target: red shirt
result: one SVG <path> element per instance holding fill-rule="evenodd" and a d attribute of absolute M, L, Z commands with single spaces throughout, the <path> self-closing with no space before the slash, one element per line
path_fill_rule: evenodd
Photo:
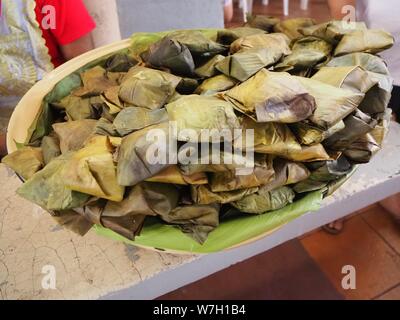
<path fill-rule="evenodd" d="M 67 45 L 90 33 L 96 26 L 94 21 L 89 14 L 82 0 L 36 0 L 36 6 L 35 10 L 36 14 L 36 18 L 41 28 L 53 65 L 56 67 L 65 62 L 60 49 L 60 45 Z M 44 10 L 44 14 L 42 10 L 45 5 L 50 5 L 54 7 L 55 17 L 55 29 L 45 28 L 46 24 L 41 23 L 48 16 L 51 11 Z"/>

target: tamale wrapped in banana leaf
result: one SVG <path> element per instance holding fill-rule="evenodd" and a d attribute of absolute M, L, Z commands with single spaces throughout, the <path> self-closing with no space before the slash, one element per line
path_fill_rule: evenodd
<path fill-rule="evenodd" d="M 345 34 L 337 46 L 334 52 L 334 56 L 338 56 L 350 53 L 359 52 L 363 52 L 375 54 L 388 49 L 393 46 L 394 42 L 393 36 L 389 33 L 383 30 L 361 30 L 359 31 L 355 31 Z"/>
<path fill-rule="evenodd" d="M 6 165 L 13 170 L 25 180 L 30 178 L 37 172 L 42 169 L 45 163 L 43 157 L 42 150 L 43 149 L 25 146 L 16 151 L 4 157 L 1 162 Z"/>
<path fill-rule="evenodd" d="M 17 191 L 18 195 L 34 203 L 47 210 L 66 210 L 81 207 L 89 200 L 89 195 L 84 194 L 79 192 L 73 191 L 67 187 L 63 178 L 65 165 L 71 156 L 71 152 L 69 154 L 61 156 L 53 160 L 41 170 L 36 173 L 21 186 Z"/>
<path fill-rule="evenodd" d="M 223 74 L 206 79 L 196 90 L 195 93 L 201 95 L 213 95 L 219 92 L 225 91 L 230 89 L 234 87 L 235 85 L 239 83 L 236 79 L 227 76 Z"/>
<path fill-rule="evenodd" d="M 256 73 L 263 68 L 271 65 L 277 62 L 281 58 L 282 54 L 280 51 L 274 49 L 260 48 L 254 48 L 252 49 L 247 49 L 228 56 L 217 64 L 216 67 L 219 71 L 227 76 L 232 77 L 240 81 L 245 81 Z"/>
<path fill-rule="evenodd" d="M 235 171 L 218 172 L 210 175 L 210 182 L 209 184 L 212 192 L 221 192 L 252 188 L 267 184 L 274 178 L 273 158 L 266 155 L 259 154 L 255 156 L 255 162 L 254 167 L 249 174 L 242 174 L 240 175 Z"/>
<path fill-rule="evenodd" d="M 357 109 L 354 114 L 350 115 L 344 119 L 345 128 L 338 132 L 333 135 L 323 142 L 328 147 L 333 150 L 345 150 L 351 143 L 355 141 L 360 137 L 372 131 L 377 124 L 377 120 L 373 119 L 368 115 Z"/>
<path fill-rule="evenodd" d="M 206 240 L 209 233 L 219 225 L 219 212 L 220 206 L 217 204 L 199 205 L 177 207 L 167 214 L 161 214 L 161 218 L 165 221 L 172 224 L 179 225 L 183 232 L 188 234 L 200 243 L 204 243 Z"/>
<path fill-rule="evenodd" d="M 141 58 L 140 55 L 144 52 L 148 50 L 150 46 L 160 40 L 169 33 L 168 31 L 164 31 L 162 32 L 152 33 L 140 32 L 136 33 L 131 36 L 130 43 L 131 43 L 130 48 L 130 52 L 132 57 L 138 60 L 142 59 Z"/>
<path fill-rule="evenodd" d="M 121 72 L 128 72 L 130 68 L 138 64 L 138 61 L 136 60 L 132 57 L 126 54 L 121 53 L 117 53 L 108 59 L 107 60 L 105 64 L 106 71 L 118 73 Z"/>
<path fill-rule="evenodd" d="M 294 69 L 298 70 L 301 69 L 305 69 L 313 67 L 328 60 L 330 56 L 332 49 L 332 45 L 326 41 L 322 39 L 315 37 L 310 36 L 308 37 L 301 38 L 295 41 L 292 47 L 292 53 L 284 58 L 282 62 L 281 62 L 275 66 L 274 70 L 281 71 L 288 71 Z"/>
<path fill-rule="evenodd" d="M 144 128 L 153 125 L 168 121 L 168 115 L 165 108 L 160 109 L 150 110 L 145 108 L 133 107 L 128 107 L 119 112 L 114 121 L 113 126 L 120 136 L 125 136 L 133 132 Z"/>
<path fill-rule="evenodd" d="M 246 27 L 240 27 L 228 29 L 219 30 L 217 34 L 217 42 L 227 45 L 229 45 L 237 39 L 253 35 L 260 34 L 264 34 L 267 32 L 263 30 L 262 29 L 248 26 L 244 26 Z"/>
<path fill-rule="evenodd" d="M 302 84 L 299 77 L 293 77 L 287 73 L 276 72 L 272 72 L 262 69 L 253 77 L 241 84 L 228 91 L 224 95 L 225 99 L 231 101 L 235 106 L 237 110 L 249 116 L 259 122 L 269 122 L 292 123 L 304 120 L 311 116 L 315 108 L 315 102 L 313 98 Z"/>
<path fill-rule="evenodd" d="M 295 18 L 291 19 L 283 20 L 274 26 L 274 32 L 278 32 L 283 33 L 291 39 L 291 40 L 296 39 L 302 36 L 302 35 L 299 31 L 300 29 L 311 26 L 316 24 L 315 20 L 310 18 Z"/>
<path fill-rule="evenodd" d="M 146 179 L 146 181 L 150 182 L 167 183 L 179 185 L 203 185 L 208 183 L 208 179 L 206 174 L 202 172 L 195 173 L 190 175 L 186 175 L 182 173 L 177 165 L 173 165 L 163 170 L 154 176 L 150 178 Z"/>
<path fill-rule="evenodd" d="M 191 196 L 195 203 L 200 204 L 207 204 L 216 203 L 225 204 L 230 203 L 234 201 L 237 201 L 248 195 L 252 194 L 258 191 L 257 187 L 252 188 L 235 190 L 231 191 L 223 192 L 212 192 L 210 186 L 206 184 L 207 185 L 195 185 L 191 186 Z"/>
<path fill-rule="evenodd" d="M 349 173 L 353 170 L 352 166 L 343 155 L 336 160 L 321 162 L 314 163 L 313 165 L 315 168 L 311 173 L 307 180 L 302 181 L 298 183 L 294 186 L 294 190 L 298 193 L 308 192 L 321 189 L 327 186 L 329 182 L 337 180 Z"/>
<path fill-rule="evenodd" d="M 210 150 L 210 153 L 206 155 L 203 154 L 198 158 L 196 163 L 182 164 L 180 166 L 180 170 L 186 175 L 191 175 L 196 173 L 207 172 L 221 172 L 232 171 L 250 168 L 252 169 L 254 165 L 254 161 L 245 155 L 243 154 L 232 153 L 222 152 L 218 152 L 219 161 L 210 161 L 214 156 Z"/>
<path fill-rule="evenodd" d="M 283 187 L 270 191 L 265 191 L 262 187 L 255 193 L 247 196 L 230 204 L 242 212 L 246 213 L 255 214 L 262 214 L 271 211 L 279 209 L 284 207 L 290 203 L 292 203 L 295 197 L 295 194 L 291 188 L 287 187 Z"/>
<path fill-rule="evenodd" d="M 60 142 L 58 138 L 54 132 L 51 135 L 43 137 L 42 141 L 41 142 L 41 147 L 43 155 L 44 164 L 48 164 L 52 160 L 57 157 L 61 155 Z"/>
<path fill-rule="evenodd" d="M 252 129 L 254 130 L 254 145 L 250 145 L 251 141 L 247 141 L 244 135 L 241 136 L 243 141 L 238 141 L 239 143 L 243 142 L 244 146 L 249 149 L 254 149 L 255 152 L 283 156 L 289 154 L 293 151 L 300 151 L 302 148 L 291 131 L 285 124 L 275 123 L 274 122 L 260 123 L 256 122 L 248 117 L 243 117 L 242 122 L 241 120 L 243 130 Z M 240 146 L 234 145 L 238 148 Z"/>
<path fill-rule="evenodd" d="M 88 119 L 83 120 L 70 121 L 62 123 L 57 123 L 52 126 L 59 139 L 60 143 L 60 149 L 63 154 L 69 151 L 75 151 L 80 149 L 88 138 L 94 135 L 97 122 L 96 120 Z"/>
<path fill-rule="evenodd" d="M 212 40 L 206 37 L 202 32 L 195 30 L 179 30 L 168 33 L 168 37 L 174 40 L 187 47 L 193 55 L 202 56 L 211 56 L 226 51 L 227 47 Z"/>
<path fill-rule="evenodd" d="M 369 53 L 359 52 L 351 53 L 331 59 L 326 66 L 329 67 L 357 66 L 359 66 L 368 71 L 376 73 L 385 75 L 389 75 L 388 69 L 383 59 L 378 56 Z"/>
<path fill-rule="evenodd" d="M 99 66 L 93 68 L 83 72 L 81 75 L 83 87 L 77 89 L 72 92 L 76 96 L 84 97 L 93 96 L 99 95 L 105 91 L 109 88 L 118 84 L 114 81 L 110 80 L 107 76 L 106 70 Z"/>
<path fill-rule="evenodd" d="M 302 145 L 310 146 L 311 145 L 318 144 L 322 142 L 337 132 L 345 128 L 344 122 L 342 120 L 337 123 L 331 127 L 326 130 L 322 130 L 322 129 L 314 125 L 308 121 L 304 121 L 293 124 L 291 127 L 297 138 Z"/>
<path fill-rule="evenodd" d="M 169 135 L 169 128 L 168 123 L 162 123 L 160 124 L 151 126 L 132 133 L 129 135 L 123 138 L 121 145 L 118 152 L 118 161 L 117 170 L 118 184 L 122 186 L 132 186 L 142 181 L 155 175 L 170 165 L 169 162 L 169 143 L 171 139 Z M 155 133 L 160 133 L 160 137 L 154 137 L 157 138 L 165 138 L 165 141 L 154 141 L 158 139 L 152 139 L 147 136 L 150 130 L 154 130 Z"/>
<path fill-rule="evenodd" d="M 367 25 L 363 22 L 351 22 L 335 20 L 323 23 L 302 28 L 298 30 L 298 31 L 305 36 L 314 36 L 325 40 L 331 43 L 336 44 L 342 39 L 344 35 L 354 31 L 361 30 L 359 31 L 367 30 Z"/>
<path fill-rule="evenodd" d="M 112 122 L 109 120 L 105 118 L 100 118 L 97 122 L 95 129 L 95 133 L 96 135 L 100 135 L 112 137 L 118 137 L 119 135 Z"/>
<path fill-rule="evenodd" d="M 118 202 L 123 199 L 124 191 L 124 187 L 120 186 L 117 181 L 116 169 L 114 163 L 112 154 L 113 149 L 107 136 L 95 136 L 88 141 L 83 148 L 73 153 L 65 165 L 62 178 L 65 184 L 69 189 L 101 198 Z"/>
<path fill-rule="evenodd" d="M 167 105 L 166 107 L 170 121 L 176 121 L 178 129 L 178 141 L 189 141 L 190 137 L 185 136 L 185 132 L 184 129 L 192 129 L 196 131 L 198 135 L 197 137 L 199 142 L 208 142 L 212 137 L 204 137 L 200 134 L 202 129 L 209 129 L 226 130 L 231 133 L 235 129 L 240 129 L 240 124 L 234 112 L 232 104 L 219 98 L 210 96 L 189 95 L 187 96 L 183 96 L 179 99 Z M 233 138 L 233 134 L 231 134 L 231 141 Z M 206 138 L 206 141 L 201 140 Z"/>
<path fill-rule="evenodd" d="M 373 134 L 367 133 L 351 143 L 343 152 L 347 159 L 353 163 L 359 164 L 368 163 L 371 159 L 381 148 L 378 142 L 374 139 Z"/>
<path fill-rule="evenodd" d="M 146 108 L 152 110 L 161 108 L 175 92 L 175 89 L 181 80 L 181 78 L 168 73 L 140 66 L 130 68 L 122 83 L 119 90 L 119 98 L 126 103 L 138 107 Z"/>
<path fill-rule="evenodd" d="M 297 151 L 298 150 L 293 150 L 289 153 L 286 155 L 281 155 L 285 158 L 294 161 L 303 162 L 307 162 L 322 161 L 331 160 L 330 156 L 326 151 L 322 144 L 313 144 L 315 145 L 307 146 L 302 146 L 301 150 Z"/>
<path fill-rule="evenodd" d="M 333 126 L 350 114 L 354 111 L 364 98 L 364 94 L 354 92 L 344 89 L 335 87 L 314 79 L 299 77 L 295 77 L 313 98 L 315 99 L 316 107 L 315 111 L 309 120 L 316 125 L 325 130 Z"/>
<path fill-rule="evenodd" d="M 149 50 L 142 54 L 142 59 L 149 65 L 158 68 L 164 68 L 175 74 L 182 75 L 192 75 L 195 68 L 195 64 L 191 53 L 188 48 L 184 45 L 173 39 L 167 36 L 162 39 L 154 44 L 150 46 Z"/>
<path fill-rule="evenodd" d="M 230 51 L 233 55 L 235 53 L 253 49 L 261 49 L 266 48 L 275 51 L 279 57 L 285 56 L 291 53 L 289 46 L 290 42 L 289 38 L 283 33 L 276 33 L 272 34 L 257 34 L 244 37 L 238 39 L 233 42 L 230 47 Z"/>
<path fill-rule="evenodd" d="M 294 162 L 283 159 L 277 158 L 274 161 L 273 165 L 275 173 L 274 179 L 267 184 L 262 187 L 264 191 L 271 191 L 284 186 L 294 184 L 307 179 L 311 173 L 304 164 L 298 162 Z"/>
<path fill-rule="evenodd" d="M 245 25 L 247 27 L 255 28 L 263 30 L 267 32 L 272 32 L 275 25 L 279 23 L 280 19 L 277 18 L 272 16 L 260 15 L 256 15 L 248 14 L 247 17 L 247 21 Z"/>
<path fill-rule="evenodd" d="M 92 98 L 83 98 L 71 95 L 69 95 L 56 104 L 58 108 L 64 108 L 68 119 L 68 120 L 73 121 L 77 120 L 90 119 L 95 119 L 97 115 L 96 109 L 92 107 Z"/>
<path fill-rule="evenodd" d="M 194 71 L 196 75 L 202 78 L 209 78 L 219 74 L 219 72 L 216 68 L 216 65 L 225 58 L 225 56 L 218 54 L 209 59 L 205 64 L 204 64 L 197 68 Z"/>

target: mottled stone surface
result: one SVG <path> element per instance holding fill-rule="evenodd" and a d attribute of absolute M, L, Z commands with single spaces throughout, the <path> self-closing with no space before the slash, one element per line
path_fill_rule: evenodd
<path fill-rule="evenodd" d="M 69 231 L 59 227 L 46 212 L 16 195 L 15 191 L 22 184 L 13 173 L 0 163 L 0 298 L 5 299 L 95 299 L 125 289 L 135 290 L 135 285 L 144 283 L 146 279 L 159 275 L 164 271 L 171 270 L 198 259 L 191 266 L 191 270 L 184 284 L 189 283 L 191 277 L 195 277 L 219 263 L 218 269 L 225 267 L 301 234 L 351 212 L 346 212 L 346 208 L 358 209 L 384 197 L 400 190 L 400 125 L 393 123 L 384 148 L 368 165 L 361 166 L 358 172 L 333 196 L 325 200 L 320 212 L 307 214 L 286 226 L 275 234 L 261 240 L 265 243 L 258 249 L 256 244 L 211 256 L 177 255 L 157 252 L 126 245 L 97 235 L 91 230 L 85 237 L 80 237 Z M 41 283 L 46 275 L 42 273 L 47 265 L 54 266 L 56 273 L 56 289 L 44 290 Z M 165 283 L 157 282 L 160 288 L 167 282 L 176 282 L 176 279 L 165 279 Z M 345 208 L 338 207 L 332 212 L 326 212 L 341 202 Z M 366 190 L 374 190 L 370 196 L 366 196 Z M 160 295 L 166 293 L 160 289 Z M 179 271 L 175 276 L 180 277 Z M 147 296 L 144 294 L 135 296 Z"/>

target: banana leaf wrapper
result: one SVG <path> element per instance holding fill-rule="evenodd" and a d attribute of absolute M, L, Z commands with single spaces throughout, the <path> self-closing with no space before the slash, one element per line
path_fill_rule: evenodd
<path fill-rule="evenodd" d="M 280 19 L 272 16 L 260 15 L 254 15 L 248 14 L 247 17 L 247 21 L 244 27 L 248 27 L 255 28 L 263 30 L 267 32 L 272 32 L 275 25 L 277 25 L 280 21 Z"/>
<path fill-rule="evenodd" d="M 274 70 L 279 71 L 299 70 L 311 68 L 318 64 L 326 62 L 329 58 L 332 50 L 332 45 L 325 40 L 314 37 L 304 37 L 296 40 L 292 47 L 292 53 L 284 58 L 282 62 L 281 62 L 274 67 Z"/>
<path fill-rule="evenodd" d="M 197 89 L 196 88 L 195 94 L 204 95 L 214 95 L 214 94 L 228 90 L 232 88 L 239 83 L 236 79 L 227 76 L 223 74 L 206 79 Z"/>
<path fill-rule="evenodd" d="M 294 151 L 301 151 L 301 147 L 293 134 L 287 125 L 273 122 L 261 123 L 256 122 L 247 116 L 242 119 L 242 127 L 244 131 L 250 129 L 254 129 L 254 144 L 246 139 L 244 134 L 242 134 L 242 140 L 237 142 L 248 149 L 253 150 L 256 152 L 270 154 L 280 156 L 284 156 L 289 154 Z M 234 147 L 239 148 L 239 146 L 236 142 Z"/>
<path fill-rule="evenodd" d="M 379 144 L 370 133 L 368 133 L 358 138 L 355 142 L 354 140 L 343 152 L 347 159 L 353 163 L 358 164 L 362 164 L 370 162 L 372 158 L 381 148 Z"/>
<path fill-rule="evenodd" d="M 100 118 L 97 122 L 95 129 L 95 133 L 96 135 L 100 135 L 112 137 L 117 137 L 120 135 L 119 134 L 114 126 L 112 122 L 105 118 Z"/>
<path fill-rule="evenodd" d="M 37 172 L 42 169 L 44 165 L 44 161 L 42 152 L 42 148 L 37 148 L 25 146 L 10 154 L 9 154 L 0 161 L 14 171 L 25 180 L 30 178 Z"/>
<path fill-rule="evenodd" d="M 356 112 L 344 119 L 345 128 L 338 132 L 333 135 L 324 141 L 324 145 L 333 150 L 345 150 L 351 143 L 355 141 L 360 137 L 372 131 L 377 124 L 377 120 L 374 119 L 357 109 Z"/>
<path fill-rule="evenodd" d="M 204 35 L 201 31 L 193 30 L 179 30 L 168 33 L 168 37 L 178 42 L 183 45 L 185 45 L 194 56 L 211 56 L 226 51 L 227 47 L 212 40 Z"/>
<path fill-rule="evenodd" d="M 176 88 L 176 92 L 182 95 L 186 95 L 193 94 L 199 85 L 199 83 L 196 79 L 192 78 L 189 78 L 185 77 L 187 78 L 182 78 Z M 169 103 L 172 97 L 168 100 L 168 104 Z"/>
<path fill-rule="evenodd" d="M 50 135 L 43 137 L 42 141 L 41 142 L 41 147 L 43 156 L 44 164 L 48 164 L 49 163 L 54 159 L 61 155 L 60 142 L 57 136 L 54 133 Z"/>
<path fill-rule="evenodd" d="M 105 67 L 108 72 L 120 73 L 129 71 L 129 69 L 138 64 L 138 61 L 136 60 L 132 57 L 127 54 L 119 53 L 118 53 L 107 59 L 106 64 L 105 62 Z"/>
<path fill-rule="evenodd" d="M 95 67 L 81 73 L 81 77 L 83 85 L 83 87 L 74 90 L 73 95 L 81 97 L 85 97 L 96 96 L 101 94 L 109 88 L 119 84 L 114 81 L 110 80 L 107 76 L 106 70 L 100 66 Z"/>
<path fill-rule="evenodd" d="M 120 136 L 125 136 L 135 131 L 140 130 L 149 126 L 158 124 L 164 122 L 168 121 L 168 115 L 165 108 L 152 110 L 147 109 L 143 108 L 133 107 L 128 107 L 119 112 L 113 123 L 113 126 Z"/>
<path fill-rule="evenodd" d="M 231 54 L 244 51 L 258 49 L 266 49 L 272 50 L 281 57 L 288 55 L 292 52 L 289 47 L 290 41 L 286 35 L 282 33 L 275 33 L 273 34 L 257 34 L 244 37 L 238 39 L 233 42 L 230 46 L 230 50 Z"/>
<path fill-rule="evenodd" d="M 369 53 L 359 52 L 351 53 L 331 59 L 326 66 L 329 67 L 334 67 L 355 66 L 359 66 L 366 70 L 371 72 L 385 75 L 389 75 L 389 71 L 386 64 L 383 59 L 378 56 Z"/>
<path fill-rule="evenodd" d="M 313 170 L 307 180 L 302 181 L 296 184 L 293 189 L 298 193 L 301 193 L 313 191 L 321 189 L 327 186 L 331 182 L 339 179 L 351 172 L 353 169 L 353 167 L 348 161 L 345 157 L 342 156 L 335 160 L 323 162 L 319 162 L 314 164 L 315 170 Z"/>
<path fill-rule="evenodd" d="M 242 82 L 245 81 L 255 74 L 260 70 L 265 67 L 269 66 L 277 62 L 281 57 L 281 52 L 273 49 L 261 48 L 255 48 L 241 51 L 227 57 L 216 65 L 216 67 L 219 71 L 227 76 L 234 78 Z"/>
<path fill-rule="evenodd" d="M 133 106 L 145 108 L 153 110 L 161 108 L 175 92 L 177 86 L 181 80 L 181 78 L 168 73 L 139 66 L 130 69 L 122 83 L 119 90 L 119 98 L 124 102 Z"/>
<path fill-rule="evenodd" d="M 245 170 L 248 168 L 253 168 L 255 162 L 245 156 L 247 155 L 239 154 L 234 154 L 225 152 L 221 152 L 218 148 L 219 161 L 213 161 L 213 155 L 210 149 L 209 155 L 202 155 L 197 159 L 197 163 L 181 164 L 179 169 L 186 175 L 191 175 L 197 173 L 209 172 L 210 173 L 222 172 L 240 170 Z"/>
<path fill-rule="evenodd" d="M 168 123 L 161 123 L 163 124 L 154 125 L 138 131 L 134 132 L 123 138 L 121 145 L 118 152 L 118 161 L 117 170 L 118 184 L 122 186 L 132 186 L 155 175 L 169 166 L 170 149 L 169 144 L 170 140 Z M 152 139 L 148 136 L 149 132 L 162 134 L 166 141 L 155 141 L 160 137 L 155 137 L 156 139 Z"/>
<path fill-rule="evenodd" d="M 95 136 L 87 142 L 83 148 L 73 153 L 65 165 L 64 172 L 62 178 L 66 186 L 71 190 L 91 195 L 96 197 L 118 202 L 123 199 L 124 191 L 124 187 L 120 186 L 117 181 L 116 168 L 114 164 L 112 153 L 113 149 L 107 136 Z"/>
<path fill-rule="evenodd" d="M 308 18 L 293 18 L 295 19 L 290 19 L 284 20 L 280 22 L 274 26 L 274 32 L 279 32 L 283 33 L 287 36 L 292 40 L 302 37 L 302 35 L 299 31 L 300 29 L 315 25 L 316 23 L 314 19 Z"/>
<path fill-rule="evenodd" d="M 141 32 L 135 33 L 131 36 L 130 41 L 129 55 L 133 58 L 137 60 L 141 61 L 141 54 L 148 50 L 151 45 L 159 41 L 168 34 L 168 31 L 165 31 L 161 32 L 151 33 Z"/>
<path fill-rule="evenodd" d="M 245 197 L 240 200 L 231 203 L 233 207 L 234 207 L 242 212 L 252 214 L 262 214 L 271 211 L 280 209 L 293 202 L 295 194 L 291 188 L 287 187 L 283 187 L 270 191 L 266 191 L 262 188 L 259 189 L 257 193 L 252 194 Z"/>
<path fill-rule="evenodd" d="M 124 102 L 120 99 L 119 94 L 120 90 L 120 86 L 114 86 L 109 88 L 101 95 L 101 99 L 103 103 L 106 107 L 108 113 L 114 117 L 115 117 L 115 115 L 119 113 L 125 106 Z M 104 107 L 103 110 L 104 112 Z"/>
<path fill-rule="evenodd" d="M 72 95 L 69 95 L 61 100 L 59 103 L 53 104 L 58 108 L 64 109 L 67 117 L 68 121 L 71 121 L 87 119 L 96 119 L 98 114 L 97 110 L 93 106 L 92 104 L 96 104 L 98 101 L 97 99 L 89 98 L 83 98 Z"/>
<path fill-rule="evenodd" d="M 210 175 L 210 182 L 209 184 L 212 192 L 221 192 L 238 190 L 243 189 L 247 189 L 264 185 L 268 183 L 274 178 L 273 157 L 268 156 L 259 154 L 255 158 L 255 164 L 253 168 L 250 173 L 244 172 L 241 174 L 237 174 L 241 172 L 233 171 L 228 171 L 224 172 L 214 173 Z"/>
<path fill-rule="evenodd" d="M 225 204 L 230 203 L 234 201 L 237 201 L 248 195 L 252 194 L 258 191 L 257 187 L 224 192 L 215 192 L 211 191 L 210 185 L 191 185 L 191 196 L 193 200 L 196 204 L 209 204 L 216 203 Z"/>
<path fill-rule="evenodd" d="M 326 130 L 323 130 L 318 127 L 307 121 L 300 122 L 295 124 L 291 125 L 291 128 L 295 134 L 298 140 L 302 145 L 309 146 L 321 143 L 322 142 L 337 132 L 342 131 L 345 127 L 345 123 L 341 120 L 336 124 Z"/>
<path fill-rule="evenodd" d="M 237 39 L 253 35 L 262 34 L 266 34 L 266 31 L 263 30 L 259 28 L 256 28 L 248 26 L 243 26 L 245 27 L 240 27 L 228 29 L 219 30 L 217 34 L 217 42 L 221 43 L 225 45 L 229 45 Z"/>
<path fill-rule="evenodd" d="M 388 76 L 368 71 L 365 70 L 358 66 L 345 66 L 341 67 L 322 67 L 312 78 L 329 84 L 356 92 L 365 93 L 365 97 L 359 105 L 359 109 L 364 112 L 371 114 L 375 114 L 384 112 L 388 105 L 390 100 L 392 87 L 392 79 Z"/>
<path fill-rule="evenodd" d="M 74 151 L 78 150 L 83 147 L 84 144 L 87 139 L 94 135 L 97 122 L 96 120 L 88 119 L 83 120 L 79 120 L 53 124 L 53 128 L 58 137 L 60 141 L 60 149 L 63 154 L 69 151 Z"/>
<path fill-rule="evenodd" d="M 206 205 L 197 205 L 177 207 L 167 214 L 160 215 L 165 222 L 175 225 L 178 225 L 183 232 L 186 233 L 198 242 L 202 244 L 206 241 L 208 234 L 216 228 L 219 224 L 219 215 L 220 205 L 216 204 L 210 204 Z"/>
<path fill-rule="evenodd" d="M 298 150 L 294 150 L 290 153 L 284 156 L 282 155 L 285 158 L 289 160 L 301 162 L 306 162 L 323 161 L 332 160 L 332 158 L 327 152 L 322 144 L 314 144 L 316 145 L 306 146 L 302 146 L 301 150 L 297 151 Z"/>
<path fill-rule="evenodd" d="M 151 182 L 166 183 L 170 184 L 183 185 L 202 185 L 208 183 L 208 178 L 206 174 L 202 172 L 192 174 L 188 175 L 183 174 L 177 165 L 172 166 L 167 168 L 163 170 L 154 176 L 145 181 Z"/>
<path fill-rule="evenodd" d="M 370 29 L 366 30 L 355 31 L 345 34 L 337 46 L 334 52 L 334 56 L 338 56 L 351 53 L 358 52 L 364 52 L 369 53 L 376 54 L 392 47 L 394 43 L 394 39 L 391 34 L 383 30 L 374 30 Z"/>
<path fill-rule="evenodd" d="M 293 77 L 287 73 L 275 72 L 271 72 L 263 69 L 253 77 L 241 84 L 228 91 L 224 94 L 224 98 L 233 103 L 237 110 L 247 115 L 258 122 L 268 122 L 291 123 L 299 122 L 311 116 L 315 109 L 315 102 L 313 98 L 302 84 L 299 77 Z"/>
<path fill-rule="evenodd" d="M 173 39 L 167 36 L 162 39 L 154 44 L 150 46 L 149 50 L 142 54 L 142 59 L 149 65 L 158 68 L 163 68 L 168 69 L 171 73 L 175 74 L 184 75 L 192 75 L 195 68 L 195 64 L 191 53 L 188 48 L 184 45 Z"/>
<path fill-rule="evenodd" d="M 73 209 L 84 206 L 89 199 L 89 195 L 74 191 L 73 191 L 67 187 L 63 178 L 64 175 L 65 165 L 69 160 L 71 156 L 71 152 L 69 154 L 61 156 L 53 160 L 41 170 L 36 173 L 29 179 L 17 190 L 17 194 L 26 199 L 38 205 L 44 209 L 52 211 Z"/>
<path fill-rule="evenodd" d="M 384 113 L 380 115 L 377 120 L 378 120 L 378 124 L 375 127 L 370 133 L 374 139 L 378 144 L 381 147 L 386 136 L 389 130 L 389 127 L 391 119 L 392 110 L 389 108 L 387 108 Z"/>
<path fill-rule="evenodd" d="M 335 20 L 337 21 L 331 21 L 299 29 L 298 31 L 305 36 L 314 36 L 325 40 L 333 44 L 338 44 L 345 34 L 350 33 L 354 31 L 362 31 L 367 30 L 367 25 L 363 22 L 353 22 L 349 24 L 345 21 L 341 21 Z"/>
<path fill-rule="evenodd" d="M 325 130 L 333 126 L 353 112 L 361 102 L 365 95 L 362 93 L 353 92 L 349 90 L 338 88 L 314 79 L 295 77 L 315 100 L 316 108 L 313 114 L 309 119 L 312 123 Z"/>
<path fill-rule="evenodd" d="M 278 158 L 277 157 L 274 161 L 273 165 L 275 173 L 274 179 L 270 182 L 262 187 L 263 191 L 265 192 L 274 190 L 287 185 L 291 185 L 305 180 L 310 176 L 310 172 L 307 167 L 303 164 L 298 162 L 294 162 Z"/>
<path fill-rule="evenodd" d="M 179 99 L 167 105 L 166 107 L 170 121 L 176 121 L 178 132 L 178 141 L 191 141 L 195 139 L 200 142 L 210 142 L 211 137 L 201 135 L 201 130 L 206 129 L 212 130 L 215 129 L 230 133 L 230 137 L 221 137 L 219 138 L 232 141 L 234 138 L 232 133 L 234 129 L 240 129 L 240 125 L 233 108 L 232 104 L 219 98 L 210 96 L 189 95 L 187 96 L 183 96 Z M 197 137 L 189 137 L 185 135 L 184 129 L 192 129 L 197 133 Z"/>
<path fill-rule="evenodd" d="M 217 54 L 210 59 L 205 63 L 199 67 L 194 70 L 195 74 L 200 77 L 203 78 L 209 78 L 219 74 L 219 72 L 216 68 L 216 65 L 225 58 L 225 56 L 218 54 Z"/>
<path fill-rule="evenodd" d="M 72 210 L 65 210 L 63 211 L 53 211 L 49 212 L 52 218 L 56 221 L 58 225 L 71 231 L 78 235 L 83 236 L 88 233 L 91 228 L 95 225 L 85 217 L 78 213 Z"/>

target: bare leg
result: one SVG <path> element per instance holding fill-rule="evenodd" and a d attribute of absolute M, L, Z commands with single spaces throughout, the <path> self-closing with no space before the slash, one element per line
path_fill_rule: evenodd
<path fill-rule="evenodd" d="M 379 203 L 382 207 L 388 211 L 396 221 L 396 222 L 400 224 L 400 193 L 399 193 L 383 200 Z"/>
<path fill-rule="evenodd" d="M 338 219 L 340 220 L 336 220 L 324 226 L 323 225 L 323 230 L 331 234 L 338 234 L 343 230 L 344 224 L 344 219 Z"/>
<path fill-rule="evenodd" d="M 6 140 L 6 134 L 2 133 L 0 133 L 0 160 L 3 156 L 7 155 Z"/>

